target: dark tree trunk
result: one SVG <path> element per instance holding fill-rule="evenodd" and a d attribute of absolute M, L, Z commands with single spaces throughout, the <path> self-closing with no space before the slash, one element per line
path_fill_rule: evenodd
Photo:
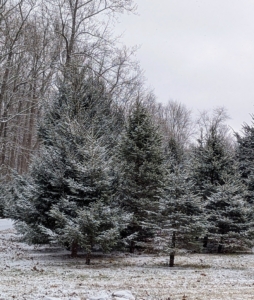
<path fill-rule="evenodd" d="M 207 248 L 208 242 L 208 235 L 206 235 L 203 240 L 203 247 L 206 248 Z"/>
<path fill-rule="evenodd" d="M 91 254 L 89 251 L 86 255 L 86 265 L 90 265 L 91 258 Z"/>
<path fill-rule="evenodd" d="M 170 256 L 169 267 L 174 267 L 174 264 L 175 252 L 171 252 Z"/>
<path fill-rule="evenodd" d="M 219 242 L 218 249 L 218 253 L 222 253 L 223 245 L 223 237 L 221 237 Z"/>
<path fill-rule="evenodd" d="M 131 241 L 130 246 L 130 253 L 134 253 L 135 249 L 135 242 L 133 241 Z"/>
<path fill-rule="evenodd" d="M 76 256 L 77 258 L 78 247 L 78 243 L 75 241 L 74 241 L 71 246 L 71 257 L 75 258 Z"/>
<path fill-rule="evenodd" d="M 175 249 L 174 251 L 176 244 L 176 235 L 174 231 L 172 235 L 172 239 L 171 243 L 172 242 L 171 246 L 172 250 L 170 254 L 169 268 L 170 267 L 174 267 Z"/>

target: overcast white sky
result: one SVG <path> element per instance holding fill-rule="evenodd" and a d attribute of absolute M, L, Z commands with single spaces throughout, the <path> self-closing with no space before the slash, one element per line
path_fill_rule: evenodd
<path fill-rule="evenodd" d="M 123 43 L 128 46 L 141 45 L 136 55 L 147 79 L 147 85 L 153 88 L 158 101 L 164 103 L 171 99 L 176 100 L 183 103 L 195 113 L 199 110 L 210 109 L 220 106 L 226 107 L 231 118 L 227 123 L 238 132 L 244 122 L 251 123 L 250 113 L 254 113 L 254 0 L 136 0 L 139 15 L 124 15 L 117 26 L 117 32 L 124 32 Z"/>

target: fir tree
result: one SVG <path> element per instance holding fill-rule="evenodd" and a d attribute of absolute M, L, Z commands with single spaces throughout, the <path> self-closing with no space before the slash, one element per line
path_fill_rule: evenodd
<path fill-rule="evenodd" d="M 251 204 L 253 204 L 254 202 L 254 131 L 253 122 L 252 125 L 244 124 L 243 129 L 243 135 L 241 136 L 240 134 L 236 134 L 237 140 L 236 156 L 238 163 L 239 167 L 239 171 L 243 182 L 246 185 L 248 192 L 246 196 L 247 201 Z"/>
<path fill-rule="evenodd" d="M 133 214 L 133 220 L 123 234 L 123 236 L 131 235 L 132 239 L 130 246 L 130 252 L 134 251 L 135 246 L 147 240 L 147 238 L 152 237 L 153 219 L 158 208 L 158 202 L 164 178 L 163 157 L 161 143 L 161 138 L 156 127 L 152 122 L 152 120 L 145 107 L 140 101 L 136 101 L 135 105 L 129 117 L 125 132 L 121 141 L 119 149 L 120 176 L 121 176 L 119 192 L 119 197 L 120 205 L 128 212 Z"/>
<path fill-rule="evenodd" d="M 229 174 L 233 174 L 233 155 L 228 150 L 228 148 L 223 136 L 220 133 L 216 126 L 211 126 L 207 134 L 201 137 L 198 141 L 198 145 L 192 149 L 191 156 L 190 171 L 190 175 L 193 182 L 194 183 L 193 188 L 194 193 L 200 196 L 205 200 L 210 196 L 216 191 L 216 187 L 224 184 L 224 177 Z"/>
<path fill-rule="evenodd" d="M 124 125 L 123 118 L 123 112 L 112 100 L 106 90 L 104 83 L 93 77 L 91 75 L 79 84 L 76 84 L 75 81 L 61 86 L 57 95 L 53 102 L 52 106 L 49 106 L 46 110 L 45 116 L 40 124 L 39 123 L 38 133 L 44 145 L 49 145 L 56 142 L 57 136 L 55 136 L 55 132 L 56 132 L 63 136 L 67 134 L 71 135 L 73 131 L 78 130 L 80 131 L 93 129 L 96 136 L 101 138 L 105 146 L 112 148 L 116 145 L 117 136 L 121 133 Z"/>
<path fill-rule="evenodd" d="M 163 196 L 160 202 L 160 222 L 158 228 L 159 233 L 155 241 L 155 243 L 161 251 L 165 252 L 170 255 L 169 267 L 173 267 L 174 263 L 175 255 L 178 249 L 182 248 L 191 250 L 195 249 L 196 250 L 200 248 L 200 243 L 198 238 L 205 233 L 206 220 L 203 211 L 200 197 L 196 196 L 192 191 L 192 183 L 188 176 L 186 168 L 182 164 L 178 164 L 173 157 L 171 163 L 168 167 L 167 181 Z"/>
<path fill-rule="evenodd" d="M 112 196 L 109 159 L 104 147 L 101 147 L 96 139 L 90 134 L 83 150 L 81 149 L 85 156 L 81 161 L 73 162 L 72 169 L 76 177 L 66 178 L 64 185 L 69 188 L 69 193 L 61 196 L 57 203 L 52 206 L 49 212 L 49 216 L 54 219 L 56 226 L 53 230 L 48 230 L 48 226 L 44 226 L 43 231 L 49 234 L 51 242 L 53 241 L 66 245 L 72 245 L 72 255 L 76 257 L 78 246 L 85 250 L 87 254 L 87 263 L 90 263 L 90 254 L 95 244 L 105 251 L 109 250 L 120 240 L 120 231 L 125 228 L 130 216 L 127 214 L 123 214 L 119 208 L 117 208 L 112 200 Z"/>
<path fill-rule="evenodd" d="M 253 238 L 253 221 L 251 211 L 251 209 L 245 200 L 246 188 L 241 182 L 239 176 L 237 175 L 225 178 L 225 183 L 217 187 L 217 191 L 208 198 L 205 208 L 209 224 L 208 229 L 209 233 L 208 235 L 210 243 L 217 245 L 218 254 L 224 251 L 230 251 L 230 252 L 238 250 L 249 249 L 253 244 L 252 240 Z"/>
<path fill-rule="evenodd" d="M 26 241 L 33 243 L 44 242 L 57 242 L 72 248 L 72 255 L 75 256 L 79 246 L 88 252 L 87 263 L 90 261 L 89 256 L 91 250 L 95 244 L 106 250 L 113 246 L 119 238 L 119 233 L 125 226 L 129 215 L 125 216 L 114 206 L 111 186 L 112 186 L 109 146 L 113 146 L 111 140 L 114 118 L 110 119 L 110 107 L 106 110 L 108 118 L 104 118 L 102 113 L 109 103 L 106 94 L 100 85 L 87 81 L 81 90 L 73 92 L 70 86 L 66 86 L 61 89 L 51 108 L 47 113 L 39 129 L 39 133 L 43 143 L 40 154 L 34 160 L 31 166 L 29 174 L 25 177 L 17 177 L 12 194 L 14 198 L 13 205 L 9 207 L 8 212 L 9 216 L 16 220 L 16 226 L 19 232 L 23 234 Z"/>

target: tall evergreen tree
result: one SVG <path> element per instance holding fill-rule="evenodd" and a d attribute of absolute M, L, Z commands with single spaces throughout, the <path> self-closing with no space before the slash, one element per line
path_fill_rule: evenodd
<path fill-rule="evenodd" d="M 200 244 L 199 237 L 205 233 L 206 219 L 203 211 L 200 197 L 199 197 L 192 192 L 192 182 L 189 178 L 187 168 L 182 164 L 178 164 L 178 163 L 173 156 L 168 167 L 166 187 L 160 201 L 160 222 L 158 227 L 160 233 L 156 239 L 156 243 L 162 251 L 170 255 L 169 267 L 174 267 L 174 261 L 177 250 L 182 248 L 196 250 L 200 248 Z"/>
<path fill-rule="evenodd" d="M 74 90 L 69 85 L 65 85 L 60 91 L 52 106 L 47 113 L 39 129 L 39 133 L 43 143 L 40 155 L 36 157 L 26 177 L 17 177 L 13 192 L 14 201 L 8 210 L 9 216 L 16 220 L 16 227 L 24 236 L 25 240 L 32 243 L 57 241 L 71 247 L 73 257 L 77 254 L 78 247 L 82 247 L 89 254 L 92 248 L 96 244 L 106 251 L 118 240 L 120 230 L 124 228 L 129 215 L 124 216 L 115 206 L 112 200 L 112 185 L 109 146 L 112 146 L 113 118 L 110 111 L 110 104 L 102 84 L 90 80 L 85 81 L 82 89 Z M 86 262 L 89 263 L 89 256 Z"/>
<path fill-rule="evenodd" d="M 163 156 L 161 144 L 161 137 L 156 126 L 153 124 L 152 119 L 145 107 L 140 101 L 136 101 L 135 105 L 128 119 L 127 125 L 120 144 L 119 151 L 120 175 L 121 177 L 119 191 L 119 201 L 121 206 L 128 212 L 133 214 L 133 220 L 123 234 L 123 236 L 132 235 L 132 240 L 130 244 L 130 251 L 133 252 L 136 245 L 152 236 L 152 224 L 154 215 L 158 209 L 158 203 L 164 178 Z"/>
<path fill-rule="evenodd" d="M 254 125 L 253 120 L 251 125 L 244 124 L 242 129 L 243 135 L 236 134 L 237 140 L 236 157 L 239 165 L 239 170 L 242 180 L 247 187 L 248 192 L 246 196 L 247 201 L 252 205 L 254 202 Z M 251 117 L 254 119 L 254 116 Z"/>

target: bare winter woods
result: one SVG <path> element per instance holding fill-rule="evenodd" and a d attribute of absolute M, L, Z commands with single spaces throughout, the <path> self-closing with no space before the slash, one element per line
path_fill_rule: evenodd
<path fill-rule="evenodd" d="M 90 71 L 105 82 L 108 90 L 114 100 L 118 102 L 127 102 L 133 92 L 137 92 L 140 85 L 139 81 L 141 77 L 138 65 L 131 60 L 132 50 L 117 47 L 115 38 L 112 37 L 111 30 L 112 24 L 119 13 L 134 12 L 135 8 L 131 0 L 106 1 L 96 0 L 85 1 L 75 0 L 59 0 L 55 1 L 47 0 L 2 0 L 0 10 L 0 65 L 0 154 L 1 175 L 9 174 L 10 169 L 14 169 L 21 173 L 26 173 L 32 153 L 38 149 L 39 143 L 36 133 L 36 127 L 42 113 L 44 104 L 51 99 L 60 81 L 69 80 L 78 89 L 83 77 Z"/>
<path fill-rule="evenodd" d="M 128 111 L 130 104 L 138 97 L 143 98 L 154 118 L 167 140 L 177 141 L 178 147 L 182 148 L 189 144 L 193 135 L 196 131 L 191 113 L 185 106 L 173 101 L 165 106 L 156 104 L 154 96 L 145 89 L 143 74 L 133 56 L 135 49 L 128 49 L 120 45 L 119 41 L 112 33 L 113 26 L 117 24 L 117 18 L 123 13 L 135 13 L 136 8 L 132 0 L 103 1 L 99 0 L 56 0 L 2 0 L 0 11 L 0 65 L 0 157 L 1 175 L 5 176 L 14 170 L 21 174 L 27 171 L 31 156 L 39 147 L 40 143 L 38 139 L 36 129 L 42 115 L 45 104 L 50 102 L 60 83 L 65 82 L 71 82 L 72 88 L 78 91 L 88 73 L 95 75 L 98 81 L 102 81 L 117 109 Z M 219 111 L 217 115 L 225 115 L 225 111 Z M 205 120 L 204 114 L 201 119 Z"/>

